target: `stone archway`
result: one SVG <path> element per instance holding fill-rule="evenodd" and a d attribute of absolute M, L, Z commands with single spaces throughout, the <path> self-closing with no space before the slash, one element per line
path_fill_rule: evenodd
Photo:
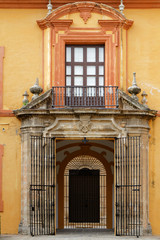
<path fill-rule="evenodd" d="M 87 146 L 84 146 L 83 151 L 82 149 L 72 153 L 72 154 L 67 155 L 67 156 L 61 164 L 59 170 L 59 172 L 57 176 L 58 190 L 59 188 L 58 195 L 58 207 L 61 211 L 58 211 L 58 228 L 62 229 L 65 227 L 64 224 L 64 214 L 65 216 L 64 209 L 64 176 L 66 172 L 67 166 L 68 166 L 72 165 L 72 161 L 75 159 L 79 159 L 80 156 L 89 156 L 90 159 L 96 159 L 97 162 L 99 162 L 98 166 L 101 166 L 101 170 L 103 167 L 103 174 L 105 171 L 106 175 L 106 196 L 111 196 L 108 198 L 106 198 L 106 202 L 107 216 L 106 225 L 108 229 L 112 229 L 112 196 L 111 191 L 112 193 L 113 175 L 111 169 L 111 163 L 108 163 L 105 157 L 97 152 L 87 148 Z M 79 165 L 79 168 L 86 167 L 91 168 L 90 164 L 83 164 L 79 163 L 78 166 L 76 163 L 76 169 Z"/>
<path fill-rule="evenodd" d="M 106 192 L 107 190 L 106 171 L 103 164 L 96 158 L 92 156 L 86 155 L 81 155 L 72 159 L 67 165 L 64 172 L 64 228 L 107 228 L 107 197 Z M 85 215 L 85 221 L 79 221 L 78 216 L 84 218 L 83 215 L 89 209 L 89 213 L 94 216 L 89 217 L 94 219 L 93 223 L 91 218 L 89 222 L 87 221 L 88 217 Z M 70 222 L 70 218 L 69 213 L 76 216 L 72 217 L 77 221 L 75 222 Z M 75 180 L 79 189 L 74 188 L 74 189 L 71 188 L 73 181 L 75 186 Z M 76 198 L 76 195 L 83 199 L 76 199 L 76 204 L 74 199 L 72 200 L 70 195 L 72 192 L 72 198 Z M 85 200 L 90 206 L 81 207 Z M 94 201 L 89 199 L 88 195 L 91 195 Z M 75 209 L 76 212 L 78 209 L 78 214 L 72 213 Z M 74 208 L 70 202 L 70 201 L 74 203 Z M 81 208 L 84 210 L 81 215 Z M 98 175 L 94 175 L 97 171 Z M 91 173 L 93 175 L 87 175 Z M 71 175 L 72 171 L 74 173 Z"/>

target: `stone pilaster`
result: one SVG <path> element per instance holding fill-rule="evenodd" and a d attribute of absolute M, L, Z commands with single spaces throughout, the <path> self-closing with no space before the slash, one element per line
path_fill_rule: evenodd
<path fill-rule="evenodd" d="M 30 177 L 30 166 L 31 168 L 30 159 L 30 133 L 28 132 L 22 131 L 21 136 L 21 221 L 19 227 L 19 233 L 24 234 L 29 234 L 30 231 L 29 226 L 29 195 Z"/>
<path fill-rule="evenodd" d="M 141 144 L 141 156 L 141 169 L 142 183 L 141 181 L 142 186 L 141 195 L 142 193 L 143 211 L 143 235 L 147 235 L 152 234 L 152 231 L 151 226 L 149 222 L 149 135 L 148 131 L 142 135 Z"/>

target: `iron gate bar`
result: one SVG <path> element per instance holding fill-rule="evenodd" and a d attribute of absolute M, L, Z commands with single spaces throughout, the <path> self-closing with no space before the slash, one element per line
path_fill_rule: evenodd
<path fill-rule="evenodd" d="M 55 143 L 55 138 L 46 138 L 39 136 L 31 136 L 31 174 L 30 197 L 30 232 L 32 236 L 37 235 L 50 235 L 55 234 L 55 147 L 54 149 Z"/>
<path fill-rule="evenodd" d="M 131 236 L 140 236 L 140 227 L 141 223 L 140 218 L 140 186 L 141 188 L 140 179 L 140 137 L 128 137 L 126 138 L 116 139 L 115 144 L 116 142 L 115 149 L 115 157 L 116 163 L 115 161 L 116 171 L 116 235 L 120 235 L 122 236 L 126 235 Z"/>

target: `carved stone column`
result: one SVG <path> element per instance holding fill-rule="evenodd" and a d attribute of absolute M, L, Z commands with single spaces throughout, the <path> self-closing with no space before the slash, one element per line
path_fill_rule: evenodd
<path fill-rule="evenodd" d="M 35 119 L 31 119 L 26 123 L 22 123 L 21 134 L 21 219 L 19 227 L 19 233 L 24 234 L 30 234 L 30 194 L 31 174 L 31 140 L 30 136 L 33 135 L 41 135 L 43 128 L 44 127 L 38 126 L 31 126 L 33 127 L 27 126 L 23 126 L 28 124 L 33 125 L 40 123 L 33 120 Z"/>

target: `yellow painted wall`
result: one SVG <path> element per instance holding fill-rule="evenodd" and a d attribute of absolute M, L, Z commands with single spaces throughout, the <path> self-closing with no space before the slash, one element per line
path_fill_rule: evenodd
<path fill-rule="evenodd" d="M 29 93 L 29 89 L 35 82 L 36 77 L 39 77 L 41 87 L 42 85 L 42 32 L 36 23 L 36 21 L 46 16 L 46 10 L 38 10 L 34 9 L 30 10 L 16 9 L 0 9 L 0 46 L 5 46 L 4 71 L 4 93 L 3 97 L 4 109 L 16 109 L 22 107 L 22 95 L 26 89 Z M 148 93 L 148 104 L 150 108 L 160 110 L 160 49 L 159 45 L 160 41 L 160 33 L 159 29 L 160 23 L 160 9 L 150 9 L 142 10 L 134 9 L 125 11 L 126 17 L 134 20 L 134 24 L 128 32 L 128 41 L 129 39 L 128 52 L 129 80 L 131 85 L 133 72 L 137 72 L 137 82 L 140 87 Z M 20 122 L 15 118 L 1 118 L 0 123 L 6 123 L 10 125 L 4 125 L 6 129 L 3 133 L 2 129 L 3 125 L 0 125 L 0 144 L 4 144 L 3 171 L 3 190 L 4 212 L 0 214 L 2 218 L 2 233 L 17 233 L 20 220 L 20 199 L 21 195 L 20 186 L 21 159 L 20 152 L 20 135 L 19 137 Z M 160 220 L 160 176 L 159 172 L 160 168 L 160 163 L 159 159 L 160 153 L 160 140 L 159 136 L 160 128 L 160 118 L 157 118 L 151 125 L 150 154 L 150 167 L 149 171 L 150 181 L 149 185 L 150 195 L 150 204 L 149 213 L 153 234 L 160 234 L 160 230 L 159 226 Z M 88 19 L 90 28 L 92 20 Z M 97 15 L 95 15 L 94 20 L 97 19 Z M 81 26 L 83 22 L 81 18 Z M 76 25 L 77 28 L 77 20 Z M 30 97 L 31 100 L 31 92 Z"/>
<path fill-rule="evenodd" d="M 12 9 L 0 9 L 0 46 L 5 46 L 4 71 L 4 92 L 3 90 L 4 97 L 3 99 L 4 109 L 16 109 L 22 107 L 22 94 L 32 86 L 35 82 L 37 77 L 39 78 L 39 82 L 42 87 L 42 33 L 41 29 L 37 26 L 36 20 L 43 18 L 46 14 L 46 10 L 38 10 L 34 9 L 30 10 Z"/>
<path fill-rule="evenodd" d="M 137 10 L 125 10 L 126 17 L 134 20 L 134 24 L 128 32 L 129 46 L 129 58 L 128 62 L 129 66 L 129 79 L 131 85 L 132 79 L 132 73 L 135 72 L 137 73 L 137 83 L 140 88 L 148 94 L 148 105 L 151 109 L 160 110 L 160 49 L 159 45 L 160 41 L 160 33 L 159 29 L 160 23 L 160 9 L 142 10 L 135 9 Z M 150 148 L 149 161 L 149 218 L 151 225 L 153 234 L 160 235 L 160 173 L 160 163 L 159 159 L 160 153 L 160 136 L 159 138 L 160 130 L 160 118 L 157 117 L 151 125 L 151 134 L 150 143 L 149 150 Z M 141 101 L 141 95 L 140 98 Z"/>
<path fill-rule="evenodd" d="M 135 72 L 137 73 L 137 80 L 138 84 L 141 88 L 147 92 L 148 96 L 148 103 L 150 108 L 160 110 L 160 100 L 159 96 L 160 90 L 160 80 L 159 82 L 160 76 L 160 49 L 159 45 L 160 39 L 160 33 L 159 29 L 160 23 L 160 9 L 141 10 L 135 9 L 137 10 L 126 10 L 125 13 L 127 18 L 135 20 L 133 26 L 129 29 L 128 33 L 129 45 L 129 61 L 128 59 L 129 67 L 129 76 L 130 84 L 132 81 L 132 73 Z"/>
<path fill-rule="evenodd" d="M 42 32 L 35 21 L 45 16 L 47 10 L 38 10 L 0 9 L 0 46 L 5 46 L 5 54 L 3 72 L 4 70 L 3 79 L 3 109 L 16 109 L 22 107 L 23 93 L 27 90 L 31 98 L 31 94 L 28 89 L 35 83 L 37 77 L 39 77 L 39 82 L 42 87 Z M 2 187 L 2 196 L 4 204 L 4 209 L 3 213 L 0 213 L 1 219 L 1 233 L 17 234 L 20 221 L 21 207 L 21 151 L 20 128 L 20 121 L 14 117 L 10 118 L 3 117 L 5 118 L 0 118 L 0 144 L 4 145 L 3 167 L 2 172 L 3 172 L 2 179 L 3 186 Z M 5 131 L 2 131 L 4 127 Z"/>
<path fill-rule="evenodd" d="M 18 226 L 20 222 L 21 200 L 21 157 L 20 126 L 20 122 L 14 117 L 10 118 L 6 117 L 2 117 L 4 118 L 0 118 L 0 142 L 4 147 L 4 152 L 2 160 L 2 196 L 4 207 L 4 212 L 0 213 L 1 219 L 1 232 L 4 233 L 16 234 L 18 231 Z"/>
<path fill-rule="evenodd" d="M 157 118 L 157 119 L 150 123 L 151 131 L 149 158 L 149 206 L 149 218 L 152 228 L 153 234 L 158 235 L 156 234 L 160 235 L 160 211 L 159 207 L 160 203 L 160 163 L 159 159 L 160 153 L 160 141 L 159 137 L 160 129 L 160 118 Z"/>

